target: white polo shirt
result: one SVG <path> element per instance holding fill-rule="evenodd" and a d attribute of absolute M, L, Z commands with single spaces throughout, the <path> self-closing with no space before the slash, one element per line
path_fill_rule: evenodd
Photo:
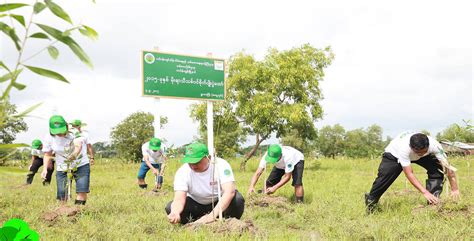
<path fill-rule="evenodd" d="M 400 134 L 390 142 L 390 144 L 385 148 L 385 152 L 389 152 L 390 153 L 397 158 L 399 163 L 404 167 L 411 165 L 411 161 L 416 161 L 423 157 L 427 156 L 432 154 L 435 155 L 438 160 L 443 161 L 447 161 L 447 157 L 441 145 L 437 140 L 430 136 L 428 136 L 429 141 L 429 145 L 427 153 L 422 156 L 418 156 L 410 147 L 410 137 L 419 132 L 415 132 L 408 131 Z"/>
<path fill-rule="evenodd" d="M 301 152 L 294 148 L 289 146 L 282 146 L 282 158 L 277 162 L 274 165 L 276 168 L 285 170 L 285 173 L 289 173 L 293 171 L 296 164 L 302 160 L 304 160 L 304 156 Z M 267 156 L 267 151 L 264 156 L 262 158 L 259 164 L 259 168 L 265 169 L 266 165 L 267 161 L 266 163 L 265 157 Z"/>
<path fill-rule="evenodd" d="M 48 134 L 44 139 L 43 143 L 43 147 L 42 151 L 47 152 L 54 151 L 55 153 L 56 167 L 57 171 L 67 171 L 67 164 L 65 163 L 66 157 L 71 152 L 70 150 L 76 145 L 82 145 L 80 154 L 78 159 L 74 160 L 71 164 L 71 168 L 78 167 L 85 165 L 89 163 L 89 159 L 87 155 L 87 148 L 85 139 L 83 137 L 75 138 L 72 133 L 68 133 L 65 137 L 52 136 Z"/>
<path fill-rule="evenodd" d="M 161 145 L 160 150 L 155 152 L 149 149 L 149 142 L 146 142 L 146 143 L 142 145 L 142 153 L 143 157 L 148 156 L 151 164 L 158 164 L 163 163 L 164 159 L 164 152 L 163 145 Z M 144 159 L 143 160 L 144 162 Z"/>
<path fill-rule="evenodd" d="M 229 163 L 223 159 L 217 157 L 215 161 L 217 167 L 215 175 L 213 180 L 214 165 L 210 163 L 209 169 L 201 173 L 192 170 L 187 163 L 181 166 L 175 174 L 174 183 L 174 191 L 183 191 L 187 192 L 187 195 L 200 204 L 207 205 L 212 203 L 212 200 L 217 201 L 218 196 L 217 183 L 217 178 L 219 178 L 221 185 L 226 183 L 235 181 L 232 169 Z"/>
<path fill-rule="evenodd" d="M 37 156 L 41 158 L 45 157 L 44 156 L 44 152 L 43 154 L 42 150 L 38 149 L 31 149 L 31 155 L 33 156 Z"/>

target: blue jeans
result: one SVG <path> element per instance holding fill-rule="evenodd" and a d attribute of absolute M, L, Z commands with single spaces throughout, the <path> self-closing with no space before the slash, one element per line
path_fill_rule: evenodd
<path fill-rule="evenodd" d="M 146 175 L 150 168 L 148 167 L 144 161 L 142 161 L 140 167 L 137 178 L 140 179 L 145 179 Z M 161 163 L 157 164 L 151 164 L 152 166 L 160 171 L 161 169 Z"/>
<path fill-rule="evenodd" d="M 77 170 L 73 172 L 73 178 L 76 182 L 76 193 L 89 193 L 90 191 L 89 187 L 90 183 L 90 166 L 91 165 L 87 164 L 77 168 Z M 67 172 L 63 171 L 57 171 L 56 173 L 57 187 L 57 199 L 60 200 L 65 200 L 66 196 Z"/>

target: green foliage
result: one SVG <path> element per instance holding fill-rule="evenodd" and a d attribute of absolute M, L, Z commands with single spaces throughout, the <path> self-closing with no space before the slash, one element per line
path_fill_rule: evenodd
<path fill-rule="evenodd" d="M 20 219 L 11 219 L 4 223 L 4 224 L 2 228 L 0 228 L 0 237 L 2 241 L 5 240 L 5 241 L 14 240 L 28 240 L 35 241 L 39 240 L 39 236 L 37 232 L 33 230 L 31 230 L 26 222 Z"/>
<path fill-rule="evenodd" d="M 221 157 L 234 157 L 240 148 L 240 143 L 244 142 L 246 137 L 246 131 L 242 126 L 234 114 L 229 100 L 224 102 L 214 102 L 213 107 L 214 123 L 213 129 L 215 138 L 214 138 L 216 154 Z M 205 102 L 198 104 L 193 104 L 191 107 L 191 111 L 190 115 L 193 120 L 199 123 L 199 128 L 200 138 L 203 140 L 207 140 L 207 104 Z"/>
<path fill-rule="evenodd" d="M 321 153 L 325 156 L 334 158 L 338 155 L 340 155 L 344 153 L 346 131 L 340 124 L 336 124 L 332 127 L 328 125 L 323 127 L 319 130 L 318 137 L 316 141 L 316 145 Z"/>
<path fill-rule="evenodd" d="M 437 134 L 437 139 L 441 141 L 441 140 L 456 141 L 467 143 L 474 143 L 474 128 L 472 124 L 472 120 L 463 120 L 464 123 L 462 125 L 456 124 L 456 123 L 449 126 L 440 133 Z"/>
<path fill-rule="evenodd" d="M 351 130 L 346 132 L 344 154 L 349 157 L 353 158 L 368 157 L 379 157 L 383 151 L 384 145 L 382 134 L 382 128 L 376 125 L 372 125 L 365 130 L 361 128 L 359 129 Z"/>
<path fill-rule="evenodd" d="M 8 110 L 10 92 L 14 88 L 18 90 L 24 90 L 27 86 L 19 82 L 19 77 L 21 72 L 25 68 L 36 74 L 64 82 L 69 83 L 65 77 L 54 71 L 40 67 L 29 66 L 24 63 L 46 50 L 53 59 L 58 59 L 59 51 L 54 45 L 59 42 L 69 47 L 78 58 L 87 65 L 92 67 L 91 61 L 87 55 L 75 40 L 70 36 L 72 32 L 76 30 L 92 39 L 97 39 L 97 32 L 90 27 L 82 24 L 74 25 L 70 17 L 63 8 L 51 0 L 44 0 L 44 3 L 36 1 L 34 5 L 30 5 L 21 3 L 10 3 L 0 4 L 0 31 L 5 35 L 0 35 L 0 42 L 2 36 L 10 39 L 17 50 L 18 56 L 16 62 L 6 63 L 0 59 L 0 81 L 1 85 L 0 110 L 0 128 L 2 132 L 10 120 L 15 119 L 22 120 L 27 114 L 35 109 L 39 104 L 33 106 L 19 114 L 14 116 L 6 110 Z M 46 8 L 52 13 L 72 25 L 68 30 L 62 31 L 48 25 L 38 23 L 32 25 L 34 18 Z M 35 39 L 47 40 L 50 42 L 46 46 L 31 56 L 25 57 L 26 43 L 30 40 L 36 40 Z M 22 15 L 16 12 L 19 8 L 29 18 L 26 18 Z M 0 149 L 5 149 L 4 143 L 9 143 L 3 141 L 0 145 Z M 29 13 L 25 12 L 25 8 L 29 8 Z M 15 27 L 15 21 L 20 24 Z M 30 35 L 30 31 L 35 31 L 35 33 Z M 20 124 L 16 129 L 22 129 Z M 10 20 L 8 25 L 6 20 Z M 67 36 L 63 34 L 67 32 Z"/>
<path fill-rule="evenodd" d="M 332 127 L 330 126 L 325 126 L 319 130 L 318 137 L 314 143 L 314 148 L 318 149 L 323 156 L 334 158 L 339 155 L 344 155 L 352 158 L 371 157 L 371 158 L 380 156 L 384 148 L 388 143 L 383 141 L 383 136 L 382 138 L 383 131 L 381 127 L 375 124 L 370 126 L 365 129 L 361 128 L 352 130 L 346 132 L 344 128 L 341 125 L 337 124 Z"/>
<path fill-rule="evenodd" d="M 142 158 L 141 146 L 147 141 L 153 137 L 154 131 L 153 123 L 154 121 L 154 117 L 151 113 L 139 112 L 135 112 L 127 117 L 116 126 L 112 128 L 111 136 L 112 144 L 116 149 L 119 157 L 127 161 L 136 162 L 140 162 Z M 167 123 L 167 118 L 162 116 L 160 123 L 162 126 Z"/>
<path fill-rule="evenodd" d="M 99 158 L 113 158 L 117 156 L 117 152 L 115 146 L 112 145 L 105 142 L 97 142 L 92 145 L 95 155 L 96 156 Z"/>
<path fill-rule="evenodd" d="M 281 137 L 281 144 L 287 146 L 291 146 L 297 149 L 303 153 L 307 156 L 312 156 L 316 155 L 313 143 L 310 139 L 306 138 L 304 138 L 299 134 L 297 130 L 291 130 Z"/>
<path fill-rule="evenodd" d="M 0 126 L 0 144 L 8 144 L 13 142 L 17 133 L 27 130 L 27 126 L 25 122 L 20 118 L 16 118 L 14 117 L 17 112 L 16 110 L 16 106 L 6 101 L 1 103 L 0 108 L 1 119 Z"/>
<path fill-rule="evenodd" d="M 431 134 L 428 130 L 424 129 L 420 131 L 422 133 L 426 135 L 431 136 Z"/>
<path fill-rule="evenodd" d="M 253 56 L 243 53 L 239 53 L 232 57 L 230 63 L 228 83 L 228 93 L 238 119 L 243 121 L 244 127 L 249 129 L 250 133 L 257 136 L 256 147 L 273 133 L 278 137 L 283 136 L 292 129 L 304 138 L 311 138 L 315 136 L 316 130 L 313 123 L 322 117 L 323 112 L 319 102 L 323 97 L 318 83 L 324 79 L 324 69 L 330 65 L 334 57 L 331 48 L 317 49 L 308 44 L 284 51 L 279 51 L 275 49 L 270 49 L 262 61 L 255 60 Z M 253 153 L 247 155 L 248 159 Z"/>

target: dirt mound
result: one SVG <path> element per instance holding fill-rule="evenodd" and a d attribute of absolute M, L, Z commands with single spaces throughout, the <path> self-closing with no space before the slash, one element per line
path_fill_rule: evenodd
<path fill-rule="evenodd" d="M 233 218 L 225 219 L 221 222 L 219 221 L 215 221 L 211 223 L 206 224 L 202 224 L 190 223 L 184 226 L 187 228 L 192 230 L 196 230 L 200 228 L 205 228 L 215 233 L 225 234 L 229 234 L 229 233 L 242 235 L 246 232 L 253 234 L 255 234 L 257 230 L 252 221 L 248 220 L 244 221 Z"/>
<path fill-rule="evenodd" d="M 43 219 L 46 221 L 51 223 L 55 221 L 60 217 L 62 216 L 73 217 L 75 216 L 81 211 L 79 207 L 75 206 L 62 206 L 57 208 L 52 211 L 47 212 L 43 214 Z"/>
<path fill-rule="evenodd" d="M 292 210 L 289 206 L 289 202 L 286 198 L 278 196 L 273 196 L 263 195 L 265 194 L 260 195 L 256 194 L 258 195 L 253 195 L 248 198 L 248 202 L 250 206 L 259 207 L 274 207 L 284 209 L 288 211 Z"/>
<path fill-rule="evenodd" d="M 440 204 L 436 205 L 419 205 L 415 207 L 412 211 L 412 214 L 416 215 L 427 210 L 432 210 L 437 212 L 442 215 L 449 216 L 449 217 L 461 215 L 466 216 L 472 216 L 474 213 L 474 206 L 464 203 L 458 203 L 450 201 L 446 201 L 448 202 L 441 202 Z"/>

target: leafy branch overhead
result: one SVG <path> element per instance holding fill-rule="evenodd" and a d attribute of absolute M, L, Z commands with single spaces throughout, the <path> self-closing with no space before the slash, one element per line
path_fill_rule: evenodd
<path fill-rule="evenodd" d="M 8 112 L 9 100 L 11 89 L 24 90 L 27 86 L 19 82 L 21 73 L 26 69 L 35 74 L 67 83 L 70 83 L 62 74 L 44 67 L 26 65 L 28 61 L 42 53 L 47 52 L 52 59 L 58 59 L 60 52 L 59 44 L 66 46 L 73 52 L 76 57 L 89 67 L 93 67 L 91 59 L 73 37 L 73 34 L 77 32 L 81 35 L 94 40 L 98 40 L 98 34 L 92 27 L 81 24 L 74 24 L 73 20 L 63 7 L 51 0 L 45 0 L 41 1 L 35 1 L 31 4 L 21 3 L 8 3 L 0 4 L 0 38 L 4 38 L 11 40 L 11 47 L 16 49 L 18 55 L 13 62 L 7 63 L 5 59 L 0 59 L 0 82 L 1 86 L 0 109 L 0 129 L 6 129 L 10 120 L 20 120 L 25 117 L 41 104 L 37 104 L 20 113 L 14 115 Z M 70 26 L 64 29 L 58 29 L 45 23 L 39 23 L 34 21 L 35 17 L 40 14 L 51 14 L 65 22 Z M 41 41 L 46 44 L 37 51 L 28 49 L 28 52 L 33 52 L 32 56 L 25 56 L 27 45 L 29 41 Z M 4 142 L 0 142 L 0 149 L 14 148 L 21 144 L 14 144 L 8 145 Z"/>
<path fill-rule="evenodd" d="M 10 65 L 10 69 L 3 61 L 0 66 L 1 82 L 10 81 L 1 98 L 7 98 L 13 86 L 19 90 L 23 90 L 26 86 L 17 82 L 19 74 L 24 67 L 34 73 L 46 77 L 70 83 L 65 77 L 55 71 L 40 67 L 24 65 L 27 61 L 42 53 L 46 50 L 53 59 L 57 59 L 60 53 L 59 49 L 54 45 L 61 43 L 68 47 L 84 64 L 91 68 L 93 67 L 91 59 L 72 36 L 73 32 L 78 32 L 82 35 L 93 40 L 98 40 L 98 33 L 92 28 L 83 24 L 75 25 L 70 16 L 61 6 L 51 0 L 38 1 L 32 5 L 21 3 L 10 3 L 0 4 L 0 31 L 11 41 L 18 52 L 17 62 Z M 41 14 L 48 14 L 48 12 L 71 25 L 68 29 L 60 30 L 47 24 L 34 22 L 35 16 Z M 31 56 L 24 56 L 25 47 L 28 40 L 36 40 L 48 41 L 44 47 Z M 13 12 L 31 7 L 29 18 Z"/>

